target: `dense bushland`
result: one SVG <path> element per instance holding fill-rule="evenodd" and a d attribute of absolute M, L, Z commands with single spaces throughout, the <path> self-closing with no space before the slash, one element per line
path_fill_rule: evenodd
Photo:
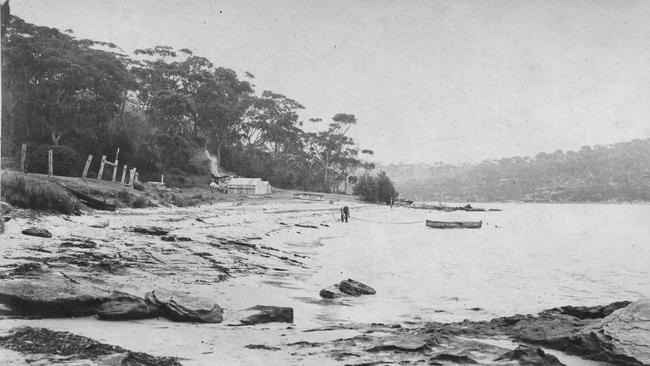
<path fill-rule="evenodd" d="M 242 79 L 233 70 L 215 65 L 209 60 L 186 49 L 175 50 L 166 46 L 137 50 L 129 56 L 115 44 L 75 38 L 71 31 L 61 32 L 56 29 L 30 24 L 17 17 L 12 17 L 2 41 L 2 155 L 13 157 L 19 156 L 21 143 L 28 144 L 27 171 L 47 172 L 47 149 L 54 149 L 54 170 L 57 175 L 79 176 L 87 155 L 95 155 L 89 176 L 97 174 L 102 154 L 112 161 L 119 146 L 119 163 L 138 168 L 140 180 L 159 180 L 164 173 L 169 184 L 188 184 L 197 181 L 190 176 L 209 176 L 210 166 L 206 151 L 215 156 L 223 168 L 238 175 L 262 177 L 278 187 L 331 191 L 345 191 L 358 175 L 373 168 L 372 164 L 364 163 L 360 156 L 372 156 L 372 150 L 360 148 L 348 135 L 349 129 L 358 122 L 353 114 L 338 113 L 328 123 L 316 117 L 308 120 L 317 132 L 305 132 L 298 112 L 305 108 L 297 101 L 278 93 L 268 91 L 256 92 L 252 84 L 253 75 L 247 72 Z"/>

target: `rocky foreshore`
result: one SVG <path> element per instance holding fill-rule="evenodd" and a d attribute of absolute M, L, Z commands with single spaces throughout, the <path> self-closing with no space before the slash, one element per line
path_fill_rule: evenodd
<path fill-rule="evenodd" d="M 414 320 L 388 324 L 340 324 L 308 329 L 298 326 L 303 316 L 294 306 L 295 301 L 260 294 L 259 282 L 247 279 L 260 278 L 269 283 L 281 278 L 296 282 L 309 271 L 312 253 L 281 245 L 288 241 L 317 232 L 322 236 L 332 235 L 337 224 L 328 203 L 257 202 L 237 202 L 194 209 L 167 209 L 129 210 L 76 217 L 58 216 L 15 217 L 3 238 L 0 280 L 0 358 L 14 365 L 61 363 L 107 365 L 144 365 L 211 364 L 218 358 L 221 364 L 339 364 L 362 365 L 406 364 L 454 365 L 459 364 L 523 365 L 561 365 L 569 355 L 621 365 L 650 365 L 650 301 L 644 300 L 589 307 L 564 306 L 543 311 L 536 315 L 516 315 L 484 321 L 434 323 Z M 312 300 L 325 307 L 349 305 L 346 299 L 374 295 L 373 283 L 365 284 L 345 277 L 337 284 L 314 291 Z M 36 236 L 21 232 L 25 229 L 47 230 L 52 236 Z M 349 203 L 357 214 L 361 207 Z"/>

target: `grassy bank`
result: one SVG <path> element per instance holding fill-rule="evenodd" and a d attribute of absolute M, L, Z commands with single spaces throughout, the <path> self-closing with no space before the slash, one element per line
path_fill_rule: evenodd
<path fill-rule="evenodd" d="M 79 213 L 81 206 L 79 200 L 73 196 L 63 187 L 55 183 L 40 179 L 36 177 L 21 174 L 17 172 L 4 171 L 1 178 L 2 190 L 1 199 L 17 207 L 37 210 L 58 212 L 66 214 Z"/>

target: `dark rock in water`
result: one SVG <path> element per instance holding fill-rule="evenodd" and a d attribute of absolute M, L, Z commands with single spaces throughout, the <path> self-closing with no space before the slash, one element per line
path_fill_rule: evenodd
<path fill-rule="evenodd" d="M 578 332 L 567 336 L 549 339 L 545 342 L 548 346 L 595 360 L 610 362 L 620 365 L 650 365 L 650 298 L 632 303 L 626 307 L 616 311 L 599 321 L 586 327 Z"/>
<path fill-rule="evenodd" d="M 376 293 L 374 289 L 362 283 L 355 281 L 351 279 L 347 279 L 339 283 L 321 290 L 319 294 L 321 297 L 329 299 L 337 298 L 347 296 L 357 296 L 370 294 L 374 294 Z"/>
<path fill-rule="evenodd" d="M 74 360 L 84 360 L 83 364 L 129 365 L 150 366 L 181 366 L 176 358 L 164 357 L 157 357 L 144 353 L 130 351 L 120 347 L 101 343 L 93 339 L 66 332 L 53 331 L 43 328 L 22 327 L 11 329 L 9 335 L 0 338 L 0 346 L 8 349 L 27 354 L 38 354 L 39 361 L 45 361 L 49 364 L 57 364 L 62 361 L 61 356 L 65 356 L 66 364 L 69 360 L 76 364 L 82 364 Z M 107 355 L 106 363 L 100 361 Z"/>
<path fill-rule="evenodd" d="M 546 353 L 541 349 L 536 347 L 525 345 L 520 345 L 515 350 L 506 352 L 506 353 L 496 359 L 496 361 L 501 361 L 505 360 L 518 361 L 522 365 L 551 366 L 565 366 L 554 356 Z"/>
<path fill-rule="evenodd" d="M 160 236 L 165 235 L 169 233 L 169 230 L 160 227 L 154 226 L 147 227 L 141 226 L 136 226 L 132 228 L 133 232 L 151 235 L 155 235 Z"/>
<path fill-rule="evenodd" d="M 153 318 L 158 316 L 159 312 L 158 308 L 152 304 L 139 297 L 120 292 L 114 292 L 99 308 L 97 312 L 98 318 L 102 320 L 128 320 Z"/>
<path fill-rule="evenodd" d="M 32 227 L 30 228 L 22 230 L 22 234 L 27 235 L 41 237 L 47 238 L 51 238 L 53 236 L 52 235 L 48 230 L 40 228 Z"/>
<path fill-rule="evenodd" d="M 328 299 L 338 298 L 340 297 L 349 296 L 339 290 L 338 284 L 326 288 L 321 290 L 319 294 L 322 297 Z"/>
<path fill-rule="evenodd" d="M 362 283 L 350 279 L 339 282 L 339 287 L 338 285 L 340 291 L 346 294 L 353 296 L 357 296 L 371 294 L 375 294 L 376 292 L 374 289 Z"/>
<path fill-rule="evenodd" d="M 173 321 L 182 322 L 219 323 L 223 321 L 223 309 L 216 304 L 208 305 L 203 301 L 197 301 L 186 299 L 182 299 L 177 301 L 171 298 L 168 300 L 160 300 L 153 291 L 145 294 L 145 301 L 159 309 L 161 315 Z"/>
<path fill-rule="evenodd" d="M 95 314 L 100 305 L 109 297 L 109 292 L 89 285 L 74 283 L 63 277 L 48 276 L 47 278 L 11 279 L 0 281 L 0 303 L 6 304 L 13 309 L 15 313 L 22 315 L 50 317 L 63 317 L 86 316 Z"/>
<path fill-rule="evenodd" d="M 258 305 L 248 309 L 249 310 L 255 310 L 259 313 L 247 317 L 241 320 L 242 324 L 250 325 L 257 324 L 273 322 L 280 322 L 293 323 L 293 308 L 289 307 L 267 306 L 262 305 Z"/>

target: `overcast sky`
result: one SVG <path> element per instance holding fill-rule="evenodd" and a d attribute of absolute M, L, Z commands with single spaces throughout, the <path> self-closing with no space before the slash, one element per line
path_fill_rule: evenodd
<path fill-rule="evenodd" d="M 379 162 L 477 162 L 483 159 L 576 149 L 583 145 L 605 144 L 650 136 L 650 1 L 547 1 L 472 1 L 326 0 L 318 1 L 118 0 L 11 0 L 12 13 L 32 23 L 73 30 L 78 37 L 113 42 L 128 51 L 160 45 L 189 49 L 219 65 L 254 74 L 258 91 L 269 89 L 292 97 L 307 107 L 303 118 L 318 117 L 327 119 L 339 112 L 356 114 L 359 122 L 352 134 L 362 147 L 374 149 Z"/>

